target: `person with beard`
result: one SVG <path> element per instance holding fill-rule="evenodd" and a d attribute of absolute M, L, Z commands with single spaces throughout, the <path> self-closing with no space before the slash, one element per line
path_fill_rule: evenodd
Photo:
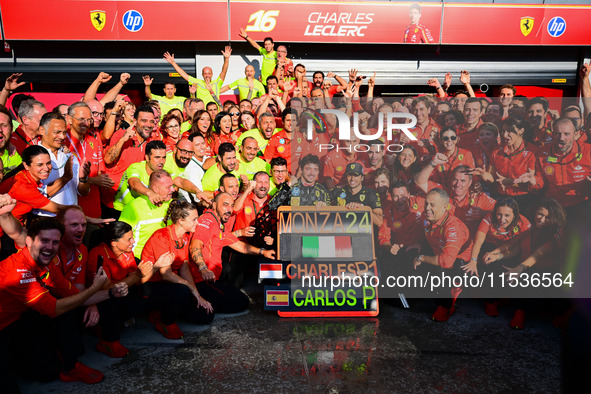
<path fill-rule="evenodd" d="M 444 272 L 449 276 L 463 276 L 462 267 L 469 261 L 472 245 L 470 234 L 466 225 L 449 211 L 449 196 L 443 189 L 435 188 L 427 193 L 425 200 L 424 218 L 426 243 L 430 250 L 419 249 L 419 255 L 413 259 L 413 266 L 415 270 L 425 263 L 421 270 L 424 275 L 428 270 L 435 275 L 440 275 Z M 455 311 L 455 302 L 462 289 L 461 287 L 442 286 L 439 290 L 440 295 L 448 298 L 437 298 L 438 307 L 432 316 L 432 320 L 440 322 L 446 321 Z"/>
<path fill-rule="evenodd" d="M 151 141 L 146 144 L 145 155 L 145 160 L 140 162 L 131 164 L 122 178 L 113 204 L 115 209 L 120 211 L 135 198 L 141 195 L 149 196 L 152 203 L 156 204 L 158 197 L 151 191 L 147 187 L 150 175 L 156 170 L 164 168 L 166 160 L 166 145 L 161 141 Z"/>
<path fill-rule="evenodd" d="M 390 172 L 385 168 L 382 167 L 377 169 L 373 173 L 373 183 L 369 187 L 373 188 L 378 194 L 383 206 L 386 201 L 391 201 L 389 193 L 390 185 Z"/>
<path fill-rule="evenodd" d="M 113 201 L 122 177 L 131 164 L 139 162 L 144 158 L 146 146 L 149 138 L 156 123 L 154 112 L 150 106 L 144 105 L 137 108 L 134 117 L 136 124 L 135 128 L 123 129 L 118 130 L 113 136 L 110 141 L 110 145 L 106 151 L 104 161 L 107 167 L 107 173 L 114 182 L 114 186 L 108 189 L 103 189 L 101 193 L 101 202 L 103 205 L 103 217 L 115 217 L 119 213 L 113 209 Z"/>
<path fill-rule="evenodd" d="M 87 104 L 80 102 L 76 102 L 68 107 L 68 114 L 67 118 L 69 129 L 67 140 L 63 143 L 70 151 L 81 167 L 88 162 L 90 166 L 88 175 L 78 180 L 81 185 L 87 184 L 89 190 L 88 194 L 79 196 L 78 203 L 89 217 L 96 218 L 101 218 L 100 193 L 101 189 L 108 189 L 114 186 L 113 180 L 105 173 L 106 169 L 103 159 L 104 157 L 103 146 L 99 138 L 93 137 L 89 131 L 92 124 L 87 120 L 91 118 L 91 111 Z"/>
<path fill-rule="evenodd" d="M 332 72 L 327 72 L 326 78 L 335 78 L 339 84 L 337 85 L 331 85 L 327 92 L 327 93 L 331 98 L 337 93 L 339 93 L 347 89 L 348 83 L 344 79 L 337 75 Z M 317 71 L 313 73 L 313 86 L 323 88 L 325 84 L 325 75 L 322 71 Z"/>
<path fill-rule="evenodd" d="M 176 143 L 174 151 L 167 154 L 166 157 L 164 168 L 171 176 L 176 187 L 196 196 L 198 200 L 203 201 L 206 205 L 211 202 L 207 196 L 194 184 L 189 180 L 187 178 L 186 170 L 193 156 L 193 143 L 187 139 L 182 139 Z"/>
<path fill-rule="evenodd" d="M 410 195 L 407 184 L 398 181 L 390 187 L 390 200 L 383 201 L 384 220 L 379 230 L 379 243 L 382 248 L 380 255 L 380 263 L 384 274 L 398 275 L 411 273 L 411 262 L 416 256 L 415 246 L 420 242 L 424 235 L 423 214 L 425 201 L 423 197 Z"/>
<path fill-rule="evenodd" d="M 86 302 L 103 288 L 107 278 L 102 268 L 98 270 L 90 287 L 81 292 L 61 274 L 61 270 L 53 262 L 59 248 L 61 238 L 64 232 L 64 226 L 53 218 L 41 218 L 31 223 L 27 234 L 23 236 L 25 248 L 0 263 L 0 373 L 4 383 L 4 388 L 12 392 L 18 392 L 18 387 L 11 370 L 11 366 L 21 366 L 36 379 L 45 381 L 55 379 L 59 376 L 60 380 L 68 382 L 79 381 L 91 384 L 100 382 L 104 377 L 102 373 L 77 361 L 82 344 L 75 317 L 71 311 Z M 16 201 L 5 194 L 0 204 L 0 213 L 3 217 L 14 208 Z M 12 350 L 12 345 L 15 341 L 22 345 L 17 352 Z M 42 347 L 30 338 L 44 338 Z"/>
<path fill-rule="evenodd" d="M 553 124 L 553 141 L 550 147 L 539 153 L 536 159 L 536 174 L 541 174 L 545 187 L 543 191 L 545 196 L 552 198 L 559 202 L 567 211 L 569 219 L 575 215 L 578 210 L 583 208 L 591 193 L 591 184 L 590 180 L 591 170 L 591 145 L 575 140 L 575 125 L 570 118 L 560 118 Z"/>
<path fill-rule="evenodd" d="M 364 166 L 365 176 L 364 185 L 371 187 L 373 186 L 377 175 L 376 171 L 381 168 L 385 169 L 387 168 L 391 168 L 393 164 L 394 156 L 386 156 L 386 148 L 384 142 L 380 139 L 366 141 L 370 148 L 365 154 L 362 163 Z"/>
<path fill-rule="evenodd" d="M 375 190 L 363 186 L 363 166 L 359 163 L 348 163 L 343 175 L 346 179 L 346 186 L 337 187 L 331 191 L 331 198 L 333 205 L 337 206 L 346 207 L 349 209 L 356 209 L 362 206 L 369 206 L 372 211 L 371 215 L 373 224 L 379 227 L 383 222 L 383 213 L 380 198 Z"/>
<path fill-rule="evenodd" d="M 298 116 L 296 112 L 289 109 L 285 109 L 282 114 L 283 129 L 271 137 L 264 153 L 264 159 L 269 162 L 276 157 L 280 157 L 287 160 L 287 168 L 291 174 L 291 152 L 292 128 L 297 124 Z"/>
<path fill-rule="evenodd" d="M 251 226 L 253 225 L 255 221 L 265 209 L 268 204 L 269 199 L 270 177 L 265 171 L 259 171 L 254 175 L 253 180 L 255 183 L 255 188 L 249 187 L 245 192 L 246 196 L 242 204 L 243 210 L 237 213 L 235 228 L 240 229 Z"/>
<path fill-rule="evenodd" d="M 225 231 L 225 226 L 234 211 L 234 199 L 227 193 L 219 193 L 214 199 L 212 207 L 199 217 L 197 226 L 191 240 L 189 248 L 192 259 L 190 266 L 193 278 L 200 295 L 211 303 L 214 313 L 236 313 L 247 309 L 249 304 L 248 297 L 235 287 L 229 284 L 219 281 L 222 270 L 222 250 L 226 245 L 238 252 L 246 255 L 259 256 L 269 259 L 275 259 L 275 252 L 247 244 L 239 240 L 230 232 Z"/>
<path fill-rule="evenodd" d="M 148 197 L 144 195 L 140 195 L 124 207 L 121 213 L 120 220 L 131 225 L 134 232 L 134 237 L 137 241 L 134 250 L 134 254 L 137 258 L 141 258 L 141 253 L 146 242 L 153 233 L 166 225 L 162 220 L 166 215 L 170 201 L 175 191 L 174 183 L 170 175 L 164 169 L 158 169 L 150 175 L 148 187 L 150 191 L 156 194 L 160 202 L 157 204 L 152 203 Z"/>
<path fill-rule="evenodd" d="M 282 184 L 289 186 L 291 180 L 290 178 L 286 160 L 280 157 L 276 157 L 271 160 L 270 165 L 270 171 L 271 175 L 269 191 L 269 196 L 275 196 L 280 189 Z"/>
<path fill-rule="evenodd" d="M 270 164 L 257 156 L 259 149 L 256 139 L 248 137 L 243 140 L 240 150 L 240 154 L 237 158 L 240 167 L 242 180 L 243 184 L 247 184 L 249 180 L 251 180 L 256 173 L 261 171 L 270 172 Z"/>
<path fill-rule="evenodd" d="M 222 143 L 219 147 L 218 154 L 216 157 L 217 165 L 212 165 L 205 173 L 202 180 L 202 186 L 204 191 L 213 192 L 219 188 L 219 181 L 222 175 L 227 173 L 231 173 L 236 176 L 239 176 L 241 172 L 238 171 L 238 163 L 236 157 L 236 151 L 234 146 L 230 143 Z"/>
<path fill-rule="evenodd" d="M 435 167 L 447 161 L 447 156 L 439 152 L 424 169 L 420 171 L 415 178 L 415 183 L 424 194 L 435 188 L 440 188 L 446 191 L 451 199 L 452 207 L 454 215 L 460 219 L 468 228 L 473 236 L 475 233 L 480 222 L 486 214 L 492 211 L 496 202 L 495 200 L 483 192 L 471 190 L 473 182 L 473 170 L 465 165 L 458 166 L 452 172 L 448 185 L 440 185 L 429 180 L 429 177 Z"/>
<path fill-rule="evenodd" d="M 321 207 L 330 205 L 330 197 L 329 193 L 323 185 L 318 183 L 320 167 L 320 161 L 317 156 L 309 154 L 300 161 L 301 177 L 291 188 L 291 206 L 312 206 Z"/>
<path fill-rule="evenodd" d="M 533 140 L 535 145 L 542 148 L 544 145 L 552 143 L 552 131 L 546 124 L 549 107 L 549 103 L 545 98 L 539 97 L 534 97 L 527 103 L 527 110 L 528 122 L 533 126 Z"/>
<path fill-rule="evenodd" d="M 241 134 L 236 143 L 236 148 L 240 147 L 245 138 L 252 137 L 257 141 L 260 151 L 264 154 L 267 146 L 272 136 L 280 131 L 276 126 L 275 118 L 272 113 L 268 112 L 263 112 L 259 117 L 259 129 L 253 129 Z"/>

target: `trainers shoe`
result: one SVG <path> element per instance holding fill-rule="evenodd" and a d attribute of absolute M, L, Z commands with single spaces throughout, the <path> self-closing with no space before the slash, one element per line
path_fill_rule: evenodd
<path fill-rule="evenodd" d="M 432 316 L 432 320 L 436 321 L 441 322 L 447 321 L 451 315 L 455 312 L 455 307 L 452 306 L 452 307 L 448 309 L 442 306 L 438 306 L 435 312 L 434 312 Z"/>
<path fill-rule="evenodd" d="M 485 302 L 485 313 L 489 316 L 495 317 L 499 316 L 499 314 L 498 307 L 496 302 Z"/>
<path fill-rule="evenodd" d="M 176 323 L 175 323 L 168 325 L 164 325 L 163 323 L 159 322 L 155 325 L 156 330 L 163 334 L 163 336 L 169 339 L 175 339 L 173 340 L 181 339 L 185 336 Z"/>
<path fill-rule="evenodd" d="M 121 358 L 126 356 L 129 354 L 129 350 L 120 343 L 119 340 L 115 341 L 108 341 L 100 340 L 96 346 L 96 350 L 109 356 L 115 358 Z"/>
<path fill-rule="evenodd" d="M 60 380 L 66 382 L 82 382 L 88 384 L 93 384 L 98 383 L 103 380 L 104 374 L 97 370 L 89 367 L 79 362 L 77 362 L 72 370 L 68 371 L 62 371 L 60 374 Z"/>
<path fill-rule="evenodd" d="M 524 323 L 525 315 L 524 310 L 518 309 L 515 312 L 510 324 L 511 327 L 517 330 L 520 330 L 524 329 Z"/>
<path fill-rule="evenodd" d="M 156 310 L 154 311 L 149 311 L 148 317 L 148 321 L 153 324 L 156 324 L 160 322 L 161 312 L 160 310 Z"/>

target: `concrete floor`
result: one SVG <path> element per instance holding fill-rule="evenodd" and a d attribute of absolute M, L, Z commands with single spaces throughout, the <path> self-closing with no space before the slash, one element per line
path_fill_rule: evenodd
<path fill-rule="evenodd" d="M 245 314 L 217 316 L 211 326 L 194 326 L 180 323 L 186 338 L 176 341 L 164 339 L 144 318 L 124 331 L 121 342 L 132 351 L 125 359 L 112 359 L 95 351 L 96 338 L 90 335 L 85 336 L 87 353 L 81 361 L 104 372 L 106 379 L 97 385 L 55 382 L 43 384 L 23 380 L 18 383 L 24 393 L 56 392 L 63 393 L 109 393 L 134 392 L 157 393 L 230 392 L 451 392 L 557 392 L 561 390 L 560 330 L 552 326 L 548 318 L 529 317 L 524 331 L 515 331 L 508 326 L 512 313 L 512 308 L 501 308 L 501 316 L 494 318 L 485 316 L 481 302 L 461 299 L 456 313 L 448 322 L 438 323 L 429 320 L 435 304 L 430 300 L 411 300 L 411 309 L 381 303 L 378 318 L 314 319 L 279 318 L 274 312 L 263 311 L 262 294 L 254 296 L 255 302 Z"/>

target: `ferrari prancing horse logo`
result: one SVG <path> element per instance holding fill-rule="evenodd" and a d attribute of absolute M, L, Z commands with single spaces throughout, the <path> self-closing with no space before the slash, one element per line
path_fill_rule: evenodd
<path fill-rule="evenodd" d="M 533 30 L 534 22 L 534 18 L 530 17 L 522 17 L 520 23 L 520 25 L 521 31 L 524 36 L 528 36 L 531 32 Z"/>
<path fill-rule="evenodd" d="M 90 17 L 92 25 L 94 26 L 97 31 L 101 31 L 104 27 L 106 23 L 106 11 L 95 10 L 94 11 L 90 11 Z"/>

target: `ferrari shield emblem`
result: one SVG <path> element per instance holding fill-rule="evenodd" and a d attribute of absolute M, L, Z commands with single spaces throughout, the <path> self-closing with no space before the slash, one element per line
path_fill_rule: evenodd
<path fill-rule="evenodd" d="M 533 30 L 534 22 L 534 18 L 530 17 L 522 17 L 520 23 L 520 25 L 521 31 L 524 36 L 528 36 L 531 32 Z"/>
<path fill-rule="evenodd" d="M 104 27 L 106 23 L 106 15 L 105 11 L 95 10 L 94 11 L 90 11 L 90 17 L 92 25 L 94 26 L 97 31 L 101 31 Z"/>

